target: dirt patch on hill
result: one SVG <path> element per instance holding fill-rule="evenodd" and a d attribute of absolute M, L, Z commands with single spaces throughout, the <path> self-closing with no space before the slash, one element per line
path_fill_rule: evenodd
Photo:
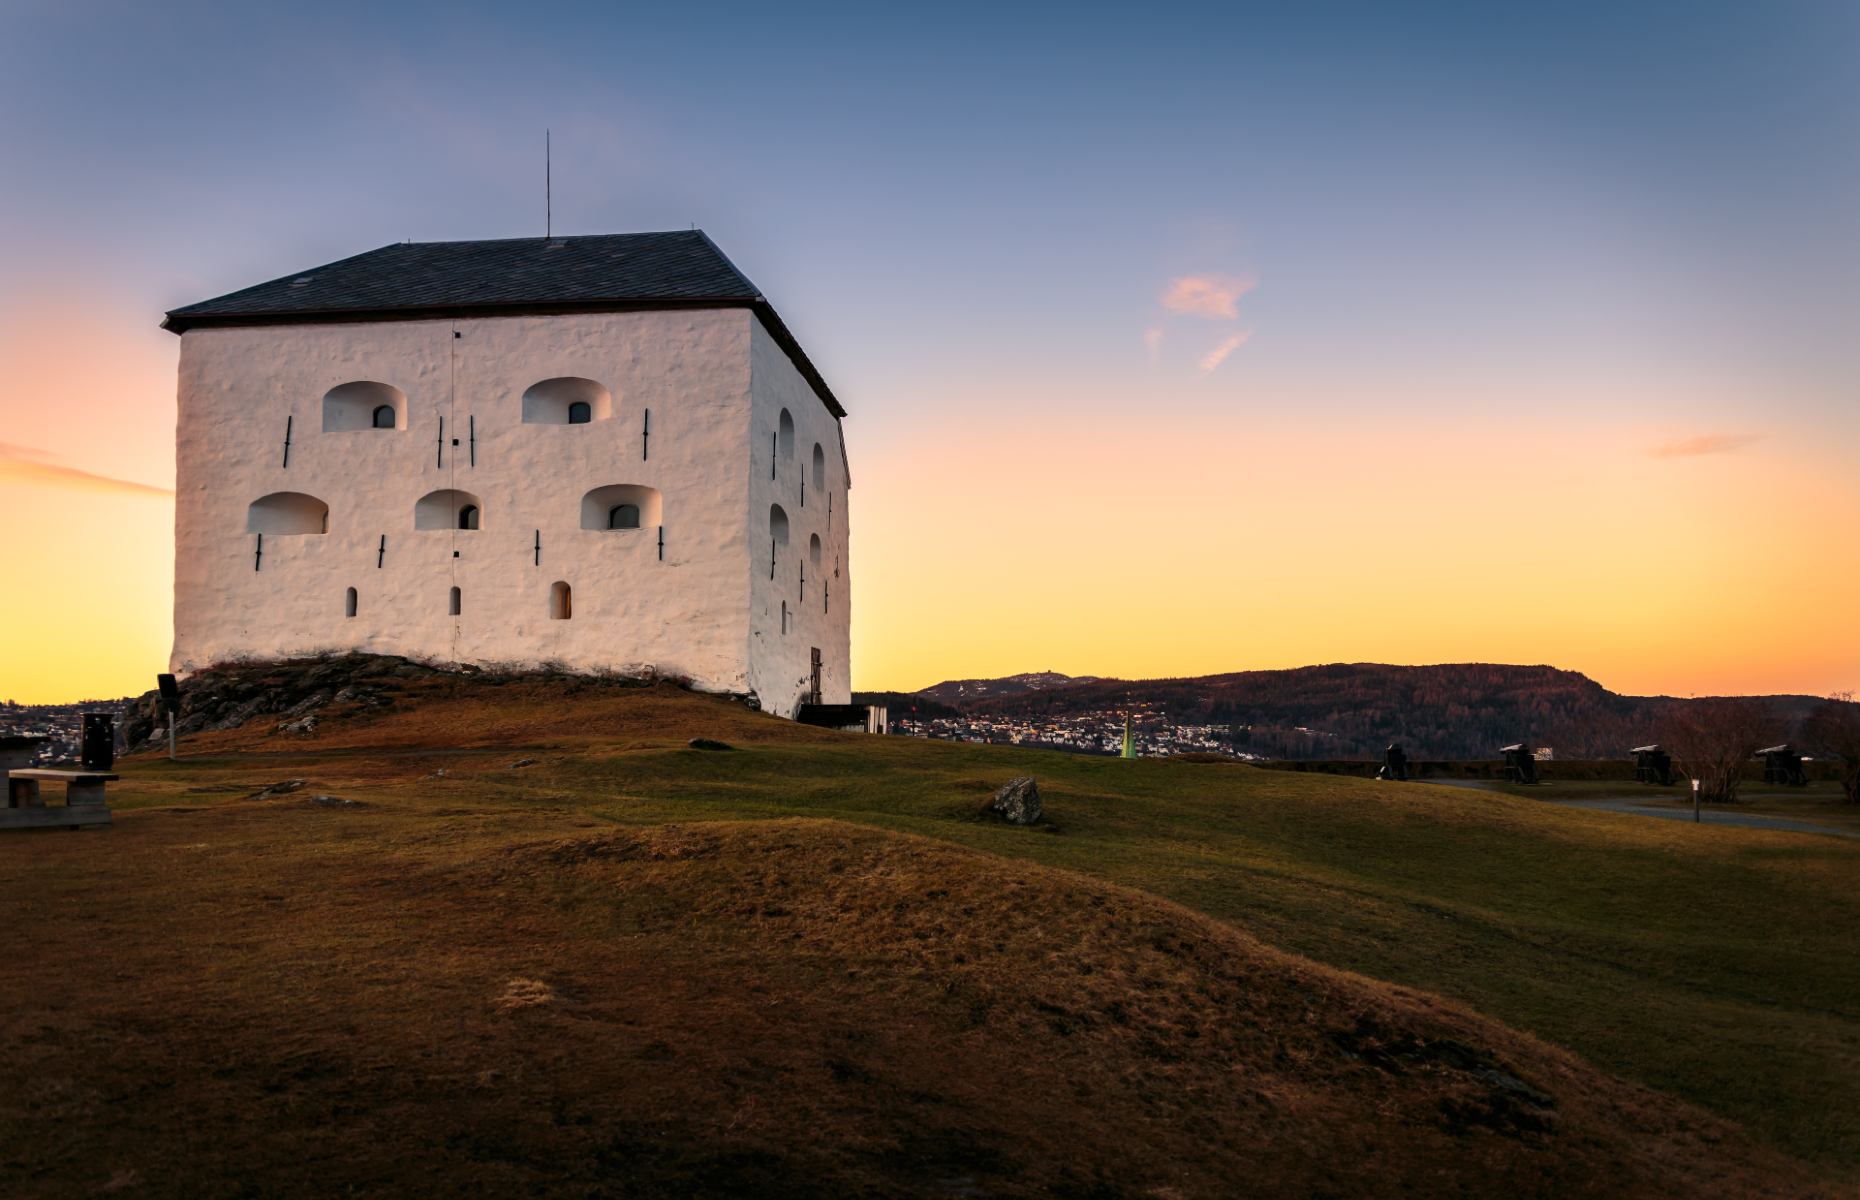
<path fill-rule="evenodd" d="M 157 812 L 125 814 L 104 857 L 86 839 L 39 840 L 31 868 L 0 884 L 0 899 L 22 914 L 0 969 L 0 1075 L 19 1084 L 0 1092 L 0 1181 L 10 1193 L 78 1193 L 133 1175 L 140 1195 L 324 1195 L 334 1193 L 1201 1197 L 1245 1195 L 1795 1196 L 1816 1194 L 1814 1178 L 1716 1119 L 1432 997 L 1333 971 L 1271 949 L 1224 924 L 1138 892 L 934 842 L 821 821 L 714 823 L 526 835 L 374 809 L 362 814 L 255 803 L 227 809 L 210 829 Z"/>

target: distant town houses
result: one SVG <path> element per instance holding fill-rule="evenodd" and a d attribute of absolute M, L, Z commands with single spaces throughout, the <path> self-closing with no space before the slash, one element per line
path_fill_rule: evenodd
<path fill-rule="evenodd" d="M 1117 754 L 1121 749 L 1127 710 L 1119 709 L 1031 717 L 985 716 L 924 717 L 908 712 L 892 715 L 891 728 L 895 734 L 973 743 L 1027 746 L 1096 754 Z M 1195 753 L 1221 753 L 1251 760 L 1261 757 L 1238 748 L 1236 727 L 1223 724 L 1175 724 L 1156 713 L 1134 708 L 1129 713 L 1133 735 L 1140 755 L 1154 757 Z"/>
<path fill-rule="evenodd" d="M 117 718 L 117 725 L 120 733 L 121 715 L 129 700 L 117 698 L 52 705 L 21 704 L 11 700 L 0 701 L 0 736 L 27 736 L 47 739 L 35 750 L 31 765 L 37 766 L 78 760 L 80 753 L 82 715 L 93 712 L 108 712 Z"/>

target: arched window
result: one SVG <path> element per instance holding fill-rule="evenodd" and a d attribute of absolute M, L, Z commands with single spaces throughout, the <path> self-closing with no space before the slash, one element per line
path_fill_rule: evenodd
<path fill-rule="evenodd" d="M 809 558 L 812 565 L 818 570 L 822 560 L 822 544 L 818 534 L 810 535 Z"/>
<path fill-rule="evenodd" d="M 312 495 L 292 492 L 279 492 L 264 496 L 249 505 L 247 532 L 277 534 L 300 534 L 319 535 L 328 533 L 328 505 Z"/>
<path fill-rule="evenodd" d="M 457 616 L 461 615 L 462 605 L 462 595 L 460 587 L 452 586 L 449 592 L 449 604 L 448 615 Z"/>
<path fill-rule="evenodd" d="M 405 428 L 407 397 L 402 391 L 389 385 L 373 381 L 357 381 L 342 384 L 329 390 L 323 397 L 323 432 L 377 429 L 390 430 Z"/>
<path fill-rule="evenodd" d="M 580 424 L 609 419 L 613 414 L 613 398 L 608 388 L 595 380 L 579 377 L 559 377 L 541 381 L 528 388 L 522 395 L 522 422 L 526 424 Z"/>
<path fill-rule="evenodd" d="M 793 459 L 795 430 L 793 418 L 787 409 L 783 408 L 780 412 L 778 420 L 777 447 L 779 457 L 784 461 Z"/>
<path fill-rule="evenodd" d="M 789 542 L 789 521 L 784 509 L 778 503 L 770 507 L 769 528 L 771 548 L 770 579 L 774 579 L 776 574 L 776 564 Z"/>
<path fill-rule="evenodd" d="M 826 460 L 823 448 L 820 443 L 814 443 L 812 457 L 812 482 L 817 491 L 824 491 L 826 487 Z"/>
<path fill-rule="evenodd" d="M 635 530 L 663 525 L 662 497 L 657 489 L 635 484 L 611 484 L 593 489 L 584 494 L 581 504 L 581 529 L 603 531 Z"/>
<path fill-rule="evenodd" d="M 562 580 L 551 584 L 550 595 L 550 619 L 565 620 L 572 618 L 572 597 L 570 585 Z"/>
<path fill-rule="evenodd" d="M 353 618 L 357 615 L 358 605 L 358 593 L 356 588 L 350 587 L 346 589 L 345 602 L 345 617 Z"/>
<path fill-rule="evenodd" d="M 414 513 L 416 530 L 478 530 L 482 503 L 479 497 L 459 489 L 441 489 L 427 494 L 416 501 Z"/>

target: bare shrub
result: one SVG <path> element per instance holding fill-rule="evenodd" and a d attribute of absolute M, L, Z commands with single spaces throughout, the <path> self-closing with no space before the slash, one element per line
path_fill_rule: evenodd
<path fill-rule="evenodd" d="M 1860 703 L 1855 703 L 1853 692 L 1840 692 L 1831 696 L 1816 707 L 1804 721 L 1801 731 L 1802 742 L 1813 752 L 1837 758 L 1840 764 L 1840 779 L 1846 803 L 1860 803 Z"/>
<path fill-rule="evenodd" d="M 1780 723 L 1766 704 L 1752 699 L 1714 698 L 1674 703 L 1658 724 L 1658 740 L 1691 777 L 1699 780 L 1699 799 L 1707 803 L 1735 803 L 1741 771 L 1758 750 L 1781 736 Z"/>

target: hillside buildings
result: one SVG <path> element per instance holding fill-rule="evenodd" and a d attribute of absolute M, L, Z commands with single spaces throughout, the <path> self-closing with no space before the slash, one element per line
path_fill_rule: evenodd
<path fill-rule="evenodd" d="M 753 694 L 766 710 L 791 716 L 802 703 L 849 700 L 848 469 L 839 402 L 766 299 L 701 231 L 393 245 L 172 311 L 163 325 L 180 336 L 173 670 L 181 675 L 218 661 L 356 650 L 446 661 L 670 674 L 712 691 Z"/>

